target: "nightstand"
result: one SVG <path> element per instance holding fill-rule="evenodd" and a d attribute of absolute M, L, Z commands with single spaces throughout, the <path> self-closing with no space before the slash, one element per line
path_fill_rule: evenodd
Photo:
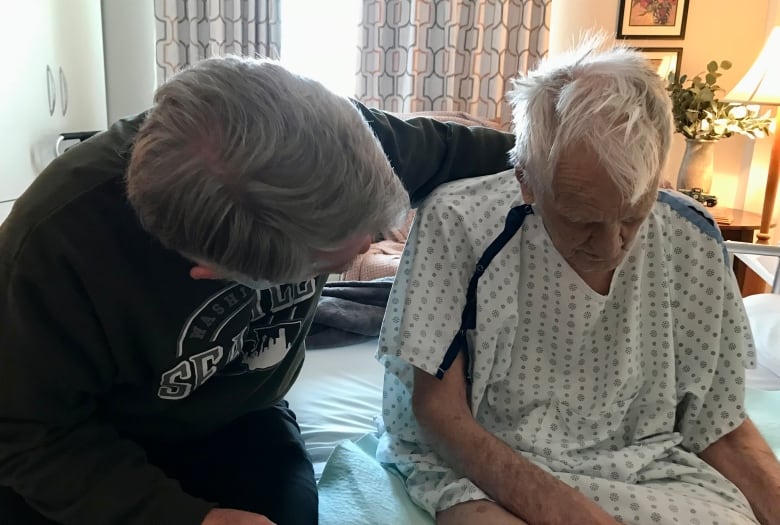
<path fill-rule="evenodd" d="M 728 240 L 753 243 L 755 232 L 760 226 L 761 218 L 759 214 L 746 211 L 717 206 L 707 209 L 716 220 L 724 240 Z M 745 296 L 763 292 L 767 284 L 741 261 L 735 257 L 734 264 L 734 270 L 742 295 Z"/>

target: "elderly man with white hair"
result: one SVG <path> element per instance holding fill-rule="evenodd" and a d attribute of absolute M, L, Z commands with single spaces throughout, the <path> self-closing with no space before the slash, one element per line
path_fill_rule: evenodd
<path fill-rule="evenodd" d="M 740 524 L 780 524 L 780 466 L 744 410 L 744 375 L 755 359 L 750 330 L 717 226 L 701 206 L 658 187 L 672 136 L 670 102 L 660 79 L 636 51 L 620 47 L 603 49 L 595 38 L 517 79 L 512 96 L 516 134 L 513 171 L 449 184 L 436 190 L 419 210 L 398 273 L 381 334 L 379 356 L 386 366 L 383 415 L 385 430 L 377 451 L 378 458 L 399 468 L 411 497 L 442 524 Z"/>

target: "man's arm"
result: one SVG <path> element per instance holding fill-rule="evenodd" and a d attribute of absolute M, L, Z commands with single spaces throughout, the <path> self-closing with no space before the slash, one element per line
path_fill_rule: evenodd
<path fill-rule="evenodd" d="M 415 369 L 413 394 L 413 410 L 420 426 L 438 454 L 448 462 L 455 471 L 467 477 L 505 509 L 530 524 L 570 524 L 572 516 L 577 516 L 577 523 L 584 524 L 616 525 L 616 521 L 583 495 L 530 462 L 483 428 L 473 417 L 468 405 L 463 357 L 460 353 L 442 381 L 419 369 Z"/>
<path fill-rule="evenodd" d="M 117 371 L 114 359 L 92 306 L 68 262 L 42 248 L 20 257 L 13 269 L 0 263 L 0 485 L 12 488 L 40 513 L 58 523 L 82 525 L 116 523 L 131 524 L 164 523 L 198 525 L 214 505 L 185 493 L 178 483 L 147 462 L 144 451 L 135 443 L 121 437 L 97 416 L 99 397 L 112 387 Z"/>
<path fill-rule="evenodd" d="M 422 117 L 403 120 L 383 111 L 370 109 L 358 102 L 354 102 L 378 138 L 396 173 L 403 182 L 410 195 L 412 205 L 415 206 L 440 184 L 463 178 L 494 174 L 510 168 L 508 153 L 514 145 L 514 135 L 485 127 L 469 127 L 453 123 L 443 123 L 428 117 Z"/>
<path fill-rule="evenodd" d="M 701 453 L 700 457 L 737 486 L 746 497 L 762 525 L 780 525 L 780 464 L 766 442 L 750 419 L 746 419 L 739 427 L 714 442 Z"/>

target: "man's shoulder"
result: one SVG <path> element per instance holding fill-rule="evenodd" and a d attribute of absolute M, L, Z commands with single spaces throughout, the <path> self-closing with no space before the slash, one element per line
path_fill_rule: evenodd
<path fill-rule="evenodd" d="M 431 210 L 451 208 L 468 209 L 480 208 L 483 212 L 488 213 L 498 210 L 504 212 L 509 209 L 511 204 L 521 200 L 520 187 L 514 175 L 514 170 L 508 170 L 496 174 L 459 180 L 444 184 L 433 191 L 429 197 L 422 203 L 421 210 Z"/>
<path fill-rule="evenodd" d="M 652 213 L 653 221 L 657 229 L 661 234 L 663 243 L 669 252 L 681 257 L 686 258 L 699 251 L 703 250 L 714 253 L 719 252 L 725 262 L 729 260 L 728 256 L 719 227 L 706 208 L 694 200 L 678 192 L 663 190 L 659 192 L 657 201 Z"/>
<path fill-rule="evenodd" d="M 135 117 L 119 121 L 107 130 L 72 148 L 52 161 L 37 177 L 27 190 L 16 201 L 10 214 L 0 227 L 0 250 L 4 264 L 14 259 L 30 238 L 34 237 L 36 233 L 67 235 L 69 228 L 95 228 L 94 217 L 109 206 L 115 210 L 104 220 L 110 220 L 112 216 L 121 217 L 125 201 L 124 178 L 134 137 L 143 119 L 143 114 Z"/>
<path fill-rule="evenodd" d="M 656 212 L 667 216 L 667 225 L 673 227 L 683 227 L 710 238 L 717 242 L 722 242 L 722 236 L 716 222 L 707 209 L 700 203 L 681 193 L 671 190 L 660 190 L 656 204 Z"/>
<path fill-rule="evenodd" d="M 459 250 L 465 249 L 470 253 L 475 253 L 488 244 L 502 231 L 507 215 L 512 207 L 522 202 L 520 187 L 511 170 L 497 174 L 469 179 L 459 180 L 439 187 L 430 195 L 418 210 L 416 216 L 417 235 L 425 245 L 441 237 L 446 238 L 449 244 L 457 244 Z M 460 254 L 465 257 L 465 251 Z"/>

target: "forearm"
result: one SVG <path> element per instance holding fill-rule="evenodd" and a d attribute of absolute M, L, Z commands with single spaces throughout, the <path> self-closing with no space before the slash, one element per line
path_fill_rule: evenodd
<path fill-rule="evenodd" d="M 575 490 L 526 459 L 479 425 L 468 411 L 453 411 L 450 404 L 442 404 L 441 409 L 428 412 L 421 423 L 424 433 L 437 452 L 455 471 L 468 478 L 489 496 L 508 511 L 532 525 L 547 524 L 571 524 L 572 511 L 576 513 L 580 524 L 601 523 L 616 523 L 594 503 Z"/>
<path fill-rule="evenodd" d="M 738 487 L 746 497 L 762 525 L 780 525 L 780 464 L 777 459 L 752 422 L 747 418 L 740 426 L 711 445 L 701 453 L 700 457 L 717 470 Z"/>
<path fill-rule="evenodd" d="M 436 452 L 459 474 L 469 479 L 498 504 L 530 525 L 548 525 L 569 524 L 574 512 L 579 525 L 617 525 L 616 521 L 594 503 L 575 490 L 535 465 L 483 428 L 473 416 L 469 407 L 465 376 L 465 359 L 460 353 L 441 380 L 419 369 L 415 369 L 412 408 L 423 433 Z"/>
<path fill-rule="evenodd" d="M 176 481 L 169 479 L 158 469 L 147 463 L 144 452 L 134 443 L 118 438 L 110 428 L 91 424 L 78 425 L 66 433 L 43 429 L 37 430 L 27 423 L 24 429 L 12 422 L 0 420 L 0 431 L 5 437 L 0 447 L 0 484 L 9 486 L 23 496 L 30 505 L 43 515 L 59 523 L 99 524 L 104 523 L 119 523 L 134 524 L 171 522 L 198 525 L 214 505 L 184 493 Z"/>

